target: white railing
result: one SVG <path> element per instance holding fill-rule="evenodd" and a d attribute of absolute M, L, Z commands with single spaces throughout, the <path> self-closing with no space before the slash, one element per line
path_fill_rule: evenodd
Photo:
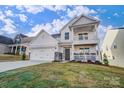
<path fill-rule="evenodd" d="M 74 39 L 74 44 L 87 44 L 98 43 L 98 39 L 97 38 L 93 38 L 93 39 L 88 38 L 88 40 L 82 39 L 81 41 L 78 36 L 74 36 L 73 41 Z"/>
<path fill-rule="evenodd" d="M 90 60 L 94 62 L 96 61 L 97 57 L 96 53 L 90 53 L 92 52 L 87 53 L 83 53 L 79 51 L 75 51 L 74 54 L 74 60 L 79 61 L 85 61 L 83 62 Z"/>

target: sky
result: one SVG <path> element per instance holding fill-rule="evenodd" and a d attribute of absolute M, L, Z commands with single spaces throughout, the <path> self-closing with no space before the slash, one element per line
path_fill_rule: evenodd
<path fill-rule="evenodd" d="M 20 6 L 8 5 L 10 6 L 1 5 L 0 8 L 0 35 L 4 35 L 13 38 L 16 34 L 21 33 L 25 34 L 28 36 L 35 36 L 41 29 L 45 29 L 49 34 L 59 33 L 59 31 L 68 21 L 72 19 L 75 15 L 78 16 L 82 14 L 88 15 L 100 20 L 100 24 L 98 28 L 98 37 L 101 39 L 99 40 L 103 40 L 103 39 L 107 30 L 108 29 L 120 27 L 123 27 L 124 25 L 124 6 L 108 6 L 104 5 L 104 6 L 97 5 L 91 6 L 71 5 L 64 6 L 58 5 L 53 5 L 49 6 L 45 5 L 27 6 L 26 5 Z"/>

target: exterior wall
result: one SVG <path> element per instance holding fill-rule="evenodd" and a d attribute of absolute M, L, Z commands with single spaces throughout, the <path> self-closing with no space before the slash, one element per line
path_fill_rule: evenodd
<path fill-rule="evenodd" d="M 103 55 L 105 53 L 106 54 L 108 59 L 110 63 L 110 65 L 122 67 L 124 67 L 124 55 L 123 57 L 124 53 L 124 29 L 116 29 L 114 30 L 109 30 L 107 34 L 103 43 L 103 47 L 102 45 L 103 51 Z M 114 48 L 114 45 L 118 46 L 116 47 L 118 48 Z"/>
<path fill-rule="evenodd" d="M 86 47 L 90 48 L 90 52 L 98 54 L 97 53 L 98 48 L 96 51 L 96 47 L 98 44 L 99 43 L 98 40 L 96 29 L 96 24 L 92 25 L 88 25 L 85 27 L 82 26 L 81 28 L 81 25 L 78 30 L 77 32 L 75 28 L 78 28 L 77 26 L 74 26 L 76 27 L 70 29 L 68 24 L 62 31 L 61 29 L 61 37 L 60 41 L 61 40 L 60 42 L 65 42 L 63 43 L 67 42 L 71 42 L 71 47 L 69 47 L 70 49 L 70 60 L 74 60 L 74 53 L 75 51 L 79 51 L 80 48 L 88 48 Z M 84 22 L 89 23 L 92 21 L 89 19 L 87 19 L 84 17 L 82 18 L 72 25 L 75 25 L 85 24 L 86 23 Z M 81 33 L 88 33 L 88 40 L 79 40 L 78 34 L 79 34 Z M 65 40 L 65 32 L 69 32 L 69 40 Z M 62 49 L 61 47 L 61 51 L 63 54 L 63 58 L 65 57 L 64 54 L 65 54 L 64 51 L 66 47 L 64 45 Z M 100 55 L 96 55 L 98 56 L 97 59 L 100 60 Z M 74 50 L 72 50 L 72 46 L 74 46 Z M 89 44 L 89 46 L 86 46 L 86 44 Z M 77 45 L 79 46 L 76 46 Z"/>
<path fill-rule="evenodd" d="M 49 35 L 49 34 L 45 32 L 40 32 L 42 33 L 38 33 L 40 34 L 35 38 L 34 39 L 31 43 L 30 46 L 31 52 L 30 56 L 30 60 L 45 60 L 50 61 L 54 60 L 54 55 L 56 51 L 57 53 L 58 49 L 58 44 L 57 40 L 56 40 Z"/>
<path fill-rule="evenodd" d="M 6 53 L 10 52 L 10 50 L 8 46 L 4 44 L 0 44 L 0 54 Z"/>
<path fill-rule="evenodd" d="M 112 52 L 112 56 L 114 57 L 112 61 L 114 62 L 111 62 L 111 64 L 117 66 L 124 67 L 124 29 L 120 29 L 119 31 L 118 29 L 118 34 L 117 34 L 115 39 L 112 44 L 111 50 Z M 115 44 L 117 48 L 114 48 L 114 46 Z"/>
<path fill-rule="evenodd" d="M 76 32 L 75 30 L 74 35 L 74 37 L 78 37 L 78 34 L 88 33 L 88 40 L 97 40 L 97 35 L 95 30 L 95 32 L 91 31 L 80 31 Z"/>
<path fill-rule="evenodd" d="M 72 33 L 68 27 L 67 27 L 61 31 L 61 40 L 60 38 L 61 42 L 72 42 Z M 69 40 L 65 40 L 65 33 L 68 32 L 69 32 Z"/>
<path fill-rule="evenodd" d="M 80 51 L 80 48 L 89 48 L 90 49 L 90 53 L 96 53 L 96 46 L 94 45 L 87 46 L 89 45 L 86 46 L 82 45 L 79 46 L 74 46 L 74 50 L 76 51 Z"/>

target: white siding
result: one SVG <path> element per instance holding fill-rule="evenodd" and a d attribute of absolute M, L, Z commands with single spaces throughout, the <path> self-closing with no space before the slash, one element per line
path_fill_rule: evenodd
<path fill-rule="evenodd" d="M 115 29 L 113 30 L 108 30 L 104 40 L 102 48 L 103 50 L 103 55 L 105 53 L 106 54 L 108 59 L 110 63 L 110 65 L 118 66 L 123 67 L 124 67 L 124 29 L 119 30 L 121 29 Z M 117 46 L 117 48 L 114 48 L 114 44 L 118 45 Z"/>
<path fill-rule="evenodd" d="M 10 52 L 10 51 L 8 46 L 4 44 L 0 44 L 0 54 L 6 53 Z"/>
<path fill-rule="evenodd" d="M 85 17 L 81 17 L 78 21 L 73 24 L 73 25 L 77 25 L 86 24 L 94 22 L 94 21 L 90 19 Z"/>
<path fill-rule="evenodd" d="M 48 60 L 49 61 L 54 60 L 54 54 L 57 50 L 58 52 L 58 42 L 47 33 L 46 32 L 42 32 L 31 42 L 30 47 L 31 49 L 30 60 Z"/>

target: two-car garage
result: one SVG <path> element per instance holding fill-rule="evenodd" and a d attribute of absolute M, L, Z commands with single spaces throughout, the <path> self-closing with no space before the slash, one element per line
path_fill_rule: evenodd
<path fill-rule="evenodd" d="M 55 48 L 51 47 L 53 48 L 48 48 L 34 49 L 32 50 L 30 55 L 30 59 L 33 60 L 43 60 L 50 61 L 54 60 Z"/>
<path fill-rule="evenodd" d="M 43 31 L 40 31 L 36 37 L 31 41 L 30 46 L 30 52 L 31 50 L 30 55 L 30 60 L 42 60 L 49 61 L 49 62 L 53 60 L 54 60 L 55 51 L 56 53 L 58 50 L 58 41 L 46 32 L 47 31 L 41 30 Z"/>

